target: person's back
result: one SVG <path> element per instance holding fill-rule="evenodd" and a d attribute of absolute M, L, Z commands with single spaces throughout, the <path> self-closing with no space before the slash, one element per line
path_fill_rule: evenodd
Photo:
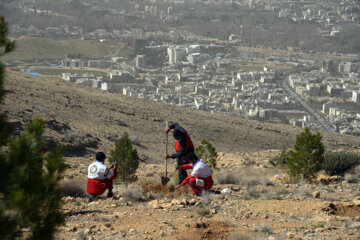
<path fill-rule="evenodd" d="M 117 175 L 117 166 L 113 164 L 109 168 L 114 168 L 114 172 L 111 172 L 110 170 L 104 163 L 106 157 L 104 153 L 100 152 L 96 154 L 96 158 L 98 160 L 94 162 L 89 165 L 88 170 L 87 192 L 93 196 L 97 196 L 103 194 L 107 188 L 109 190 L 108 197 L 112 197 L 112 183 L 113 179 L 115 179 Z"/>

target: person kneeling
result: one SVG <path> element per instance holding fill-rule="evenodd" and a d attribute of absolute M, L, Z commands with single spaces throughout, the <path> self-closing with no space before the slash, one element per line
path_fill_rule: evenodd
<path fill-rule="evenodd" d="M 112 197 L 113 195 L 112 191 L 113 187 L 113 181 L 117 176 L 117 169 L 118 163 L 112 163 L 108 168 L 104 163 L 107 156 L 102 152 L 98 152 L 96 155 L 96 161 L 90 164 L 88 168 L 87 194 L 88 193 L 94 197 L 95 197 L 104 193 L 107 188 L 108 192 L 107 197 Z M 113 172 L 109 170 L 113 168 Z"/>
<path fill-rule="evenodd" d="M 207 190 L 211 189 L 213 185 L 213 181 L 210 169 L 206 163 L 201 159 L 197 157 L 195 153 L 191 153 L 188 155 L 188 159 L 191 163 L 180 166 L 181 171 L 182 170 L 193 169 L 193 170 L 189 176 L 179 185 L 175 187 L 176 189 L 189 183 L 193 190 L 194 195 L 200 196 L 202 190 Z"/>

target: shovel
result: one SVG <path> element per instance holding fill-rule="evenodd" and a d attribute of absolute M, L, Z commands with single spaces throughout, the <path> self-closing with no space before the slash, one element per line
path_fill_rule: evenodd
<path fill-rule="evenodd" d="M 167 176 L 167 158 L 166 156 L 165 158 L 165 172 L 164 176 L 161 177 L 161 181 L 163 186 L 164 186 L 168 183 L 170 179 Z M 168 152 L 167 148 L 168 144 L 168 135 L 169 134 L 165 133 L 166 137 L 164 138 L 166 139 L 165 146 L 165 155 L 167 156 Z M 166 127 L 168 127 L 168 121 L 166 121 Z"/>

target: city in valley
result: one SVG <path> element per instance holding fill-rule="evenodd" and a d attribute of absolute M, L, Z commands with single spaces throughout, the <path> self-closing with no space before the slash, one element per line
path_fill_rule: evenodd
<path fill-rule="evenodd" d="M 17 40 L 18 50 L 4 57 L 5 66 L 11 70 L 33 75 L 55 75 L 64 80 L 136 98 L 143 98 L 189 108 L 276 123 L 282 123 L 351 135 L 360 136 L 360 25 L 359 3 L 354 0 L 280 1 L 250 0 L 186 1 L 176 0 L 122 1 L 93 1 L 89 0 L 71 1 L 20 0 L 0 2 L 0 14 L 5 15 L 10 27 L 10 36 Z M 26 54 L 34 45 L 38 54 L 30 57 Z M 48 53 L 48 57 L 40 52 L 43 47 Z M 100 50 L 91 54 L 92 47 Z"/>

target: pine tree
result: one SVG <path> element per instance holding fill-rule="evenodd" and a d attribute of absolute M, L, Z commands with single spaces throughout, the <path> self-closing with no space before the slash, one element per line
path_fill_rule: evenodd
<path fill-rule="evenodd" d="M 209 141 L 205 140 L 202 140 L 201 145 L 200 145 L 195 148 L 195 152 L 197 156 L 205 161 L 209 166 L 212 171 L 217 168 L 216 167 L 218 154 L 217 154 L 216 150 Z"/>
<path fill-rule="evenodd" d="M 40 118 L 33 121 L 28 124 L 25 133 L 18 137 L 14 138 L 10 138 L 11 131 L 5 115 L 1 113 L 0 120 L 0 229 L 1 239 L 13 239 L 17 238 L 28 239 L 52 239 L 57 227 L 64 222 L 64 216 L 61 211 L 62 199 L 63 193 L 57 184 L 62 177 L 66 166 L 62 157 L 61 148 L 56 148 L 52 153 L 44 153 L 44 121 Z M 2 55 L 10 51 L 14 48 L 15 44 L 7 39 L 8 27 L 3 17 L 0 16 L 0 49 L 4 50 L 0 55 Z M 3 87 L 4 77 L 4 68 L 0 64 L 0 102 L 2 107 L 5 92 Z M 21 229 L 29 229 L 25 235 Z"/>
<path fill-rule="evenodd" d="M 9 29 L 4 17 L 0 15 L 0 57 L 5 54 L 11 51 L 15 48 L 15 42 L 9 40 L 7 37 Z M 7 141 L 8 137 L 9 137 L 11 132 L 11 128 L 9 124 L 8 124 L 6 120 L 6 116 L 0 112 L 0 146 L 4 145 Z M 0 63 L 0 106 L 2 106 L 5 93 L 5 91 L 3 87 L 4 81 L 5 71 L 3 66 L 1 62 Z M 1 108 L 0 111 L 2 110 Z"/>
<path fill-rule="evenodd" d="M 137 180 L 136 171 L 139 165 L 139 158 L 136 149 L 133 149 L 133 145 L 131 142 L 127 133 L 124 133 L 122 137 L 120 138 L 118 142 L 115 143 L 115 149 L 111 151 L 111 157 L 110 161 L 112 162 L 116 157 L 118 160 L 118 173 L 122 182 L 133 182 Z"/>
<path fill-rule="evenodd" d="M 296 144 L 294 146 L 294 150 L 290 151 L 286 159 L 289 169 L 289 175 L 293 177 L 303 176 L 305 180 L 311 181 L 315 176 L 317 172 L 321 170 L 322 163 L 324 160 L 324 146 L 322 142 L 321 143 L 322 137 L 318 131 L 316 134 L 312 134 L 309 128 L 306 128 L 301 134 L 297 136 L 296 140 Z"/>

